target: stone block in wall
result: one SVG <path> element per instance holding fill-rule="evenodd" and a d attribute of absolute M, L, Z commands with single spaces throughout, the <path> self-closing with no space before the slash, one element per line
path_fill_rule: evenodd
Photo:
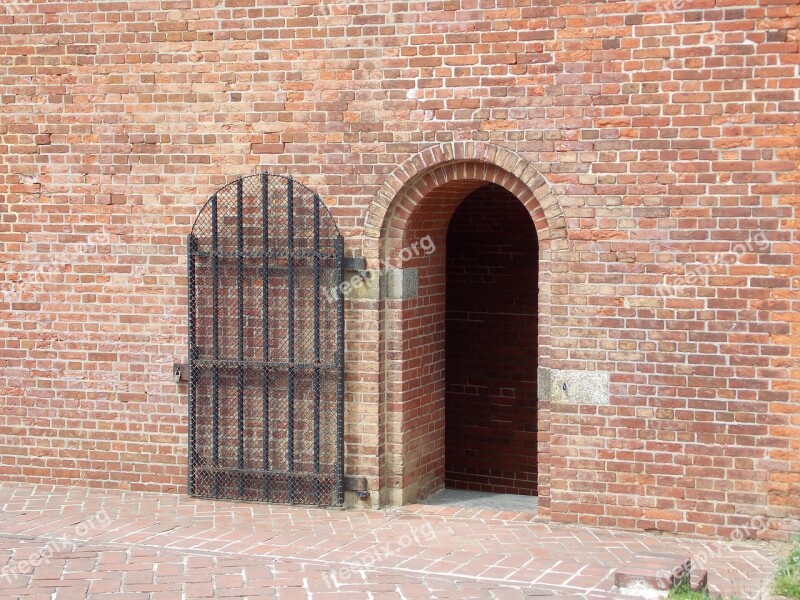
<path fill-rule="evenodd" d="M 537 373 L 537 395 L 540 400 L 548 400 L 553 403 L 603 405 L 609 404 L 609 373 L 605 371 L 588 371 L 552 369 L 544 367 L 539 367 Z"/>

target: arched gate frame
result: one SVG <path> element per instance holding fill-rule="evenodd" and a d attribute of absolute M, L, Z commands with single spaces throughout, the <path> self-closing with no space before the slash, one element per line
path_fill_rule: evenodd
<path fill-rule="evenodd" d="M 214 193 L 198 215 L 188 242 L 189 334 L 189 494 L 199 497 L 336 506 L 343 504 L 343 240 L 330 213 L 315 193 L 290 178 L 266 174 L 239 179 Z"/>

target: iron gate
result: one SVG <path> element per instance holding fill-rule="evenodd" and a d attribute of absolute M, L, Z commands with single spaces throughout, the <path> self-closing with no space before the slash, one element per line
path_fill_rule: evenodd
<path fill-rule="evenodd" d="M 340 285 L 343 278 L 343 241 L 331 216 L 316 194 L 290 178 L 264 174 L 239 179 L 213 195 L 198 215 L 188 242 L 189 318 L 189 493 L 201 497 L 322 505 L 341 505 L 343 501 L 343 302 Z"/>

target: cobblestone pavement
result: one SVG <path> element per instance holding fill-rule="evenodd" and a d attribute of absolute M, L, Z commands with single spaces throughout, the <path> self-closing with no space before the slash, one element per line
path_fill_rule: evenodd
<path fill-rule="evenodd" d="M 703 540 L 653 534 L 559 525 L 536 521 L 533 515 L 419 505 L 391 511 L 319 509 L 200 500 L 174 495 L 0 483 L 0 598 L 154 600 L 193 598 L 365 599 L 470 598 L 522 599 L 534 597 L 608 599 L 614 570 L 640 552 L 689 552 L 708 569 L 712 588 L 742 599 L 753 598 L 773 568 L 781 547 L 762 543 Z"/>

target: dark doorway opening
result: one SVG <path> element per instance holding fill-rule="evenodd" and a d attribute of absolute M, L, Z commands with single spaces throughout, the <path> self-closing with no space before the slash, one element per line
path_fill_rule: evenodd
<path fill-rule="evenodd" d="M 538 246 L 536 230 L 526 209 L 515 196 L 500 186 L 492 184 L 482 187 L 466 197 L 452 217 L 447 234 L 446 322 L 445 483 L 448 488 L 506 494 L 537 495 L 537 399 L 536 388 L 537 354 Z"/>

